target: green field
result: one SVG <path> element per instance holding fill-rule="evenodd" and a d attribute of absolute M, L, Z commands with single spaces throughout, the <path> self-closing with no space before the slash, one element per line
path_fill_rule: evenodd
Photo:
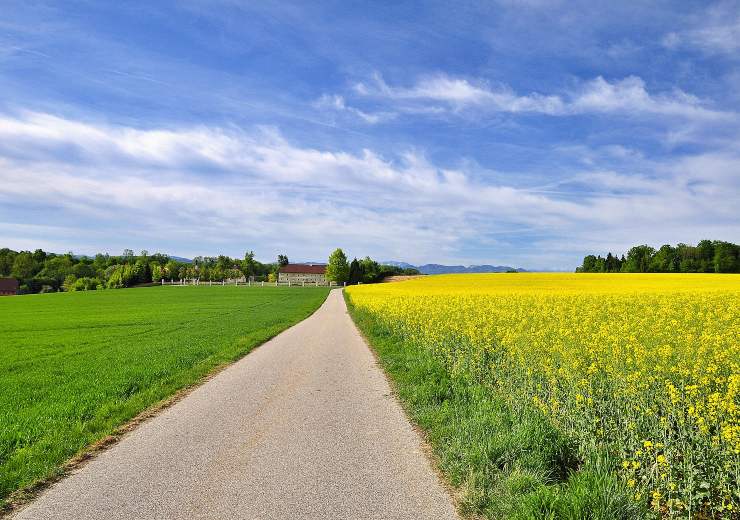
<path fill-rule="evenodd" d="M 311 314 L 325 300 L 328 288 L 219 287 L 169 287 L 49 294 L 0 298 L 0 318 L 2 325 L 0 340 L 0 507 L 16 491 L 60 472 L 62 464 L 87 446 L 115 431 L 118 426 L 179 390 L 198 381 L 209 372 L 242 356 L 261 343 Z"/>

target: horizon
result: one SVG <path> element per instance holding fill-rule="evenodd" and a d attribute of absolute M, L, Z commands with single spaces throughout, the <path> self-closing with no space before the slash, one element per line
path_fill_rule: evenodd
<path fill-rule="evenodd" d="M 452 7 L 439 3 L 345 7 L 334 3 L 261 5 L 194 1 L 111 5 L 8 2 L 0 29 L 0 246 L 18 250 L 74 251 L 86 255 L 132 247 L 191 259 L 204 249 L 239 258 L 252 249 L 260 259 L 294 251 L 296 258 L 325 258 L 337 246 L 353 257 L 402 261 L 414 265 L 503 265 L 535 271 L 572 271 L 587 254 L 625 253 L 632 245 L 695 244 L 704 238 L 740 243 L 740 215 L 733 202 L 740 199 L 740 2 L 690 3 L 657 2 L 650 5 L 572 4 L 552 0 L 510 1 Z"/>

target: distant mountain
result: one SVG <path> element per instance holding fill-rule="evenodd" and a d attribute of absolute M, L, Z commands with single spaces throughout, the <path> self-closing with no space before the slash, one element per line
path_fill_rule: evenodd
<path fill-rule="evenodd" d="M 469 273 L 497 273 L 510 271 L 514 270 L 518 272 L 527 272 L 522 268 L 515 268 L 508 266 L 478 265 L 472 265 L 468 266 L 458 265 L 426 264 L 417 266 L 405 262 L 395 261 L 385 261 L 381 264 L 390 265 L 403 268 L 413 268 L 417 269 L 423 274 L 446 274 Z"/>
<path fill-rule="evenodd" d="M 380 265 L 385 265 L 403 268 L 405 269 L 408 268 L 415 268 L 417 267 L 413 265 L 405 262 L 395 261 L 383 261 L 378 263 L 382 264 Z"/>

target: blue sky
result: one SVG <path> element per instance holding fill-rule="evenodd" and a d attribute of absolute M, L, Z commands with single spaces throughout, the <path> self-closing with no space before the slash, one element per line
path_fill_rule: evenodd
<path fill-rule="evenodd" d="M 740 3 L 655 2 L 643 3 L 533 1 L 400 3 L 187 1 L 169 2 L 0 2 L 0 241 L 5 247 L 88 253 L 146 249 L 184 256 L 227 254 L 240 257 L 249 248 L 265 261 L 285 252 L 292 259 L 322 260 L 337 245 L 353 255 L 413 262 L 509 264 L 534 269 L 573 269 L 585 253 L 623 252 L 633 244 L 692 243 L 704 238 L 740 240 Z"/>

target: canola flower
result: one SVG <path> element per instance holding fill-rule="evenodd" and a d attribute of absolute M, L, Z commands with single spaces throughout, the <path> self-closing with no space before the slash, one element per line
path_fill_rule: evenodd
<path fill-rule="evenodd" d="M 536 406 L 554 425 L 575 441 L 583 461 L 597 456 L 611 464 L 635 500 L 643 502 L 658 516 L 681 518 L 735 518 L 740 507 L 740 277 L 734 275 L 670 274 L 518 274 L 431 276 L 393 284 L 354 286 L 347 290 L 352 304 L 369 312 L 392 333 L 432 351 L 452 373 L 467 375 L 506 393 L 514 407 Z"/>

